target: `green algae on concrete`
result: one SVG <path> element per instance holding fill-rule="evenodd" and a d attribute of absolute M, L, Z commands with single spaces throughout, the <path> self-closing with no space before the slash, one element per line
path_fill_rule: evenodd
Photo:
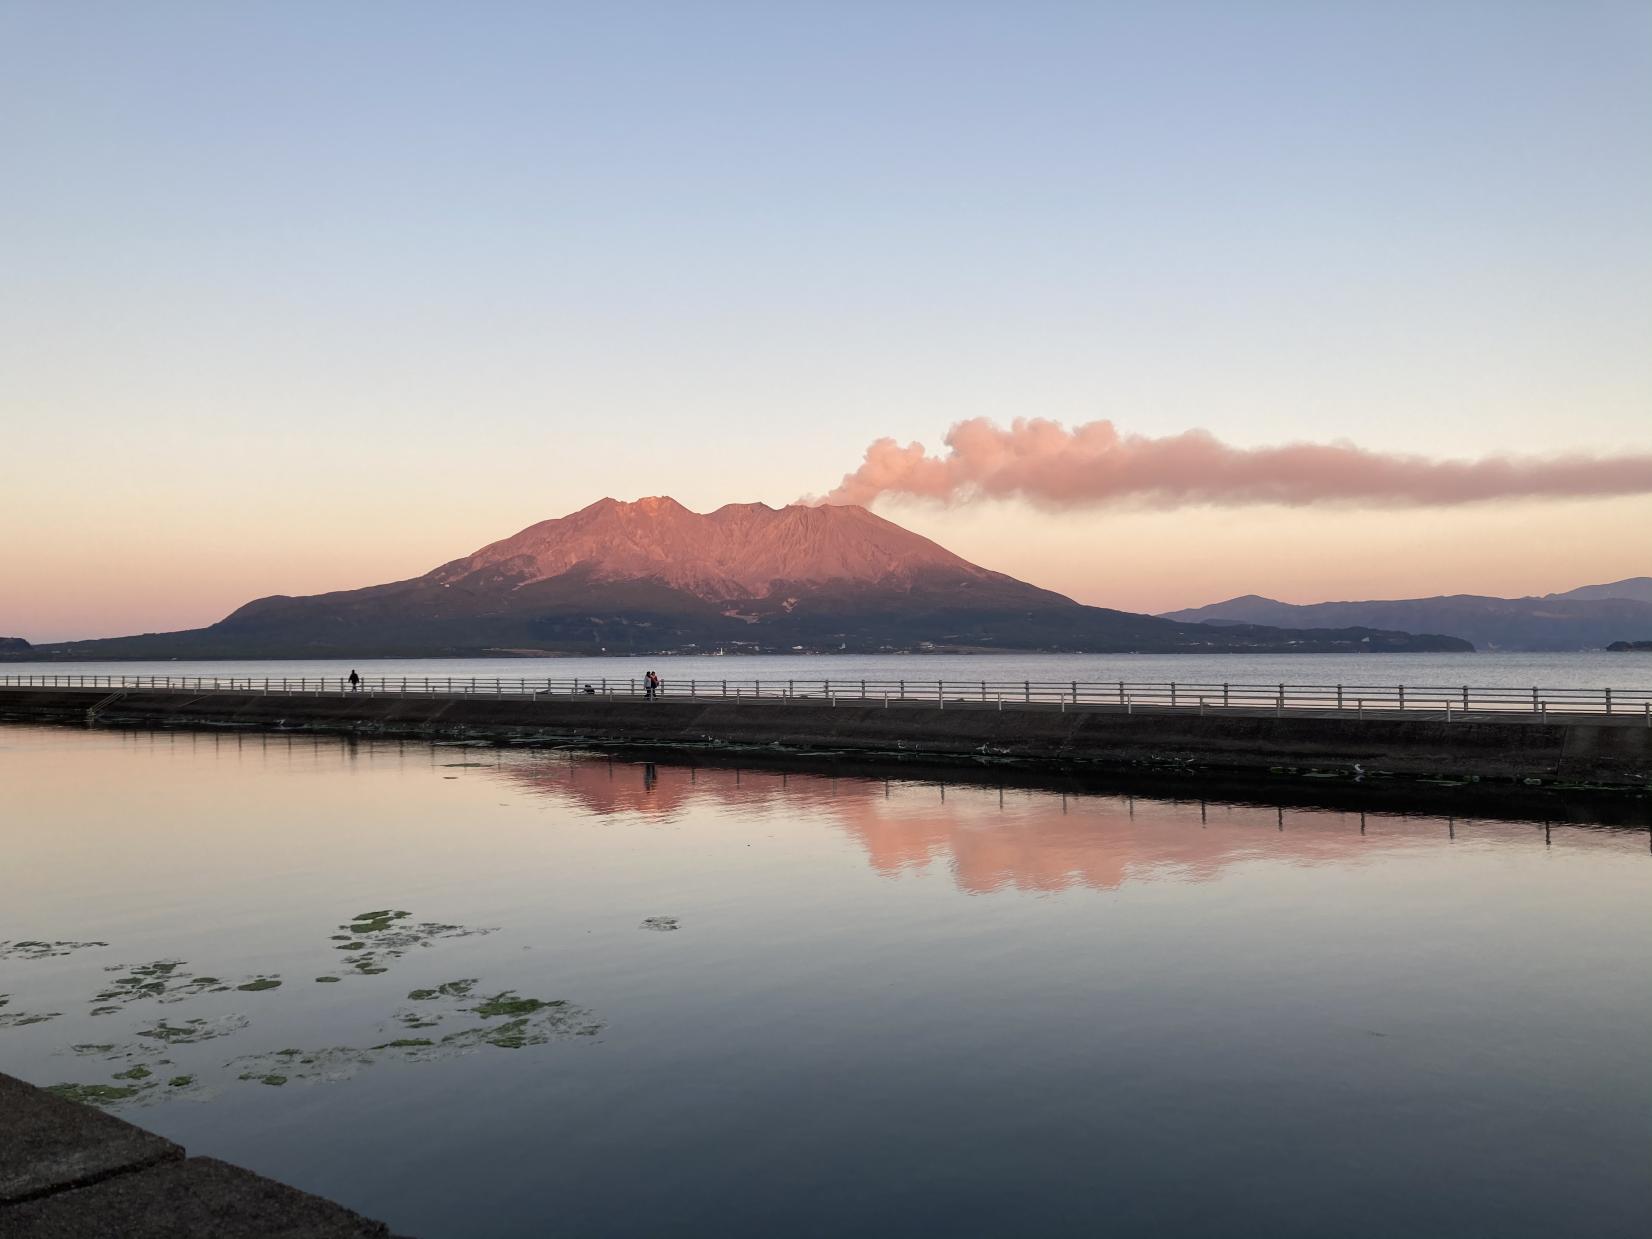
<path fill-rule="evenodd" d="M 122 1080 L 141 1080 L 150 1077 L 152 1073 L 149 1068 L 139 1064 L 122 1072 L 114 1073 L 111 1078 Z"/>
<path fill-rule="evenodd" d="M 653 916 L 644 919 L 640 927 L 644 929 L 663 932 L 676 930 L 681 927 L 678 918 L 670 916 Z"/>
<path fill-rule="evenodd" d="M 279 987 L 281 983 L 280 979 L 276 977 L 262 976 L 236 986 L 237 990 L 245 992 L 259 992 Z"/>
<path fill-rule="evenodd" d="M 325 975 L 314 978 L 315 982 L 320 983 L 336 983 L 341 979 L 335 976 Z"/>
<path fill-rule="evenodd" d="M 103 1107 L 139 1096 L 148 1086 L 118 1086 L 98 1084 L 60 1083 L 46 1087 L 46 1091 L 64 1099 L 84 1104 Z"/>

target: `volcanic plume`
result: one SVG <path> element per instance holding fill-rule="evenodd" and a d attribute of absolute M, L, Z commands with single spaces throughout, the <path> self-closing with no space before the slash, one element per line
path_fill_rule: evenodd
<path fill-rule="evenodd" d="M 975 498 L 1021 498 L 1043 508 L 1062 509 L 1129 501 L 1148 506 L 1279 504 L 1295 506 L 1326 503 L 1396 506 L 1456 505 L 1496 499 L 1613 496 L 1652 493 L 1652 453 L 1539 457 L 1490 456 L 1471 460 L 1443 460 L 1371 451 L 1345 442 L 1242 448 L 1223 443 L 1204 429 L 1159 438 L 1121 433 L 1110 420 L 1099 420 L 1071 428 L 1047 419 L 1016 419 L 1006 428 L 980 417 L 955 424 L 944 437 L 945 455 L 931 455 L 915 441 L 903 447 L 890 437 L 877 440 L 867 449 L 863 463 L 822 500 L 830 504 L 868 504 L 883 496 L 904 495 L 955 503 Z"/>

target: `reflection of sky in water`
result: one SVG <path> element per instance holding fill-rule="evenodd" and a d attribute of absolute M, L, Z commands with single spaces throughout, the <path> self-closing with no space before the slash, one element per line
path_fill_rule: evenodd
<path fill-rule="evenodd" d="M 1652 1078 L 1633 1047 L 1652 1007 L 1645 832 L 1297 809 L 645 764 L 531 751 L 286 736 L 0 730 L 6 864 L 0 876 L 0 938 L 109 942 L 58 956 L 0 959 L 1 1014 L 59 1012 L 51 1021 L 0 1027 L 0 1068 L 36 1081 L 147 1085 L 124 1111 L 180 1141 L 332 1195 L 420 1236 L 576 1233 L 1096 1233 L 1297 1233 L 1638 1233 L 1649 1203 L 1643 1146 Z M 175 987 L 89 1014 L 134 966 L 175 960 Z M 393 955 L 352 917 L 384 908 L 454 932 L 410 935 Z M 156 1064 L 144 1081 L 116 1080 L 134 1064 Z M 644 930 L 651 917 L 677 917 L 677 931 Z"/>

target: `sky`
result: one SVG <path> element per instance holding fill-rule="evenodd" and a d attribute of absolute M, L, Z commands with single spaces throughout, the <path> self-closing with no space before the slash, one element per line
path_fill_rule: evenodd
<path fill-rule="evenodd" d="M 255 596 L 320 592 L 404 578 L 598 498 L 671 494 L 693 509 L 829 494 L 882 438 L 940 453 L 954 424 L 1041 419 L 1162 440 L 1200 430 L 1239 450 L 1326 443 L 1434 460 L 1652 454 L 1652 5 L 1592 2 L 925 2 L 219 3 L 0 0 L 0 636 L 55 640 L 204 625 Z M 1295 601 L 1462 592 L 1534 594 L 1652 572 L 1652 493 L 1504 497 L 1446 504 L 1327 494 L 1300 503 L 1112 494 L 1053 505 L 1022 493 L 877 494 L 874 509 L 978 562 L 1095 604 L 1155 612 L 1253 592 Z"/>

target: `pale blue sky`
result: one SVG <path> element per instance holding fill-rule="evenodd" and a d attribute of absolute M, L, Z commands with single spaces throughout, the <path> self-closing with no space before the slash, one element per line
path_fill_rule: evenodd
<path fill-rule="evenodd" d="M 204 621 L 247 594 L 357 584 L 405 575 L 603 495 L 673 494 L 693 507 L 827 489 L 879 434 L 930 443 L 963 416 L 1109 418 L 1154 435 L 1203 426 L 1238 444 L 1346 437 L 1374 447 L 1445 455 L 1652 444 L 1652 7 L 1644 3 L 664 3 L 0 3 L 0 349 L 10 525 L 38 528 L 41 543 L 5 553 L 26 580 L 52 556 L 95 573 L 168 545 L 212 569 L 225 597 L 160 589 L 143 622 Z M 1014 572 L 976 515 L 915 513 L 909 522 Z M 0 631 L 73 627 L 99 610 L 83 600 Z M 75 461 L 78 497 L 63 505 L 61 473 L 17 466 L 32 458 Z M 1126 581 L 1090 599 L 1145 606 Z"/>

